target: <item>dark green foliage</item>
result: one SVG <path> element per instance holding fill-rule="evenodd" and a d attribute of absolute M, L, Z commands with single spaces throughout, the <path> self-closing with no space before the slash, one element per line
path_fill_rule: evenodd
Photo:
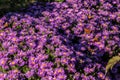
<path fill-rule="evenodd" d="M 28 7 L 26 6 L 28 5 L 35 2 L 52 2 L 56 1 L 57 2 L 62 2 L 66 0 L 0 0 L 0 17 L 7 13 L 7 12 L 11 12 L 15 11 L 13 12 L 18 11 L 22 8 Z"/>

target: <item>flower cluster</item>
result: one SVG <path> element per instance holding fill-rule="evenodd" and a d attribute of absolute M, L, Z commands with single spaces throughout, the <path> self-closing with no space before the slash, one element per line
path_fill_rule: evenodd
<path fill-rule="evenodd" d="M 112 56 L 117 55 L 120 51 L 120 0 L 66 0 L 66 2 L 36 3 L 32 4 L 25 9 L 18 13 L 8 13 L 0 19 L 0 80 L 57 80 L 112 80 L 112 77 L 105 76 L 105 67 L 108 61 Z"/>

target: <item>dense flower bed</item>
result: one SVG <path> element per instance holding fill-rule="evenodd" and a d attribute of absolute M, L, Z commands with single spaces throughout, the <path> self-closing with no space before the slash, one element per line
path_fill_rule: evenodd
<path fill-rule="evenodd" d="M 120 51 L 120 0 L 66 0 L 66 2 L 62 2 L 60 3 L 56 2 L 48 3 L 35 3 L 31 5 L 26 9 L 24 9 L 19 13 L 9 13 L 4 16 L 0 19 L 0 80 L 57 80 L 115 80 L 114 76 L 105 76 L 105 67 L 109 59 L 113 56 L 117 55 Z"/>

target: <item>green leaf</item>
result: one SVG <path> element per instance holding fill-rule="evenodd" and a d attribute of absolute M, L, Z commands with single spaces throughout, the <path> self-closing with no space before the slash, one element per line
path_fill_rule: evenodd
<path fill-rule="evenodd" d="M 11 68 L 12 70 L 17 69 L 17 66 L 12 66 Z"/>
<path fill-rule="evenodd" d="M 51 50 L 47 48 L 46 51 L 47 54 L 50 54 Z"/>
<path fill-rule="evenodd" d="M 106 75 L 108 71 L 113 68 L 114 65 L 119 61 L 120 61 L 120 56 L 115 56 L 111 58 L 108 62 L 106 68 Z"/>
<path fill-rule="evenodd" d="M 7 71 L 3 68 L 0 66 L 0 72 L 6 73 Z"/>
<path fill-rule="evenodd" d="M 20 68 L 23 73 L 25 73 L 31 69 L 27 66 L 25 65 Z"/>
<path fill-rule="evenodd" d="M 27 57 L 23 57 L 23 60 L 26 61 L 29 59 Z"/>
<path fill-rule="evenodd" d="M 64 0 L 55 0 L 58 2 L 64 2 Z"/>
<path fill-rule="evenodd" d="M 18 29 L 22 27 L 18 25 L 16 28 Z"/>
<path fill-rule="evenodd" d="M 51 32 L 49 35 L 48 33 L 48 38 L 52 37 L 52 36 Z"/>

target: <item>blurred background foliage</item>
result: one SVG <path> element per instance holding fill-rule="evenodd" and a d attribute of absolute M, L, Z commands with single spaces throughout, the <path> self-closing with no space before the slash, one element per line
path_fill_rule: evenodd
<path fill-rule="evenodd" d="M 36 2 L 54 2 L 52 1 L 62 2 L 66 0 L 0 0 L 0 17 L 7 13 L 8 12 L 18 11 L 22 8 L 24 8 L 28 6 L 30 4 Z"/>

